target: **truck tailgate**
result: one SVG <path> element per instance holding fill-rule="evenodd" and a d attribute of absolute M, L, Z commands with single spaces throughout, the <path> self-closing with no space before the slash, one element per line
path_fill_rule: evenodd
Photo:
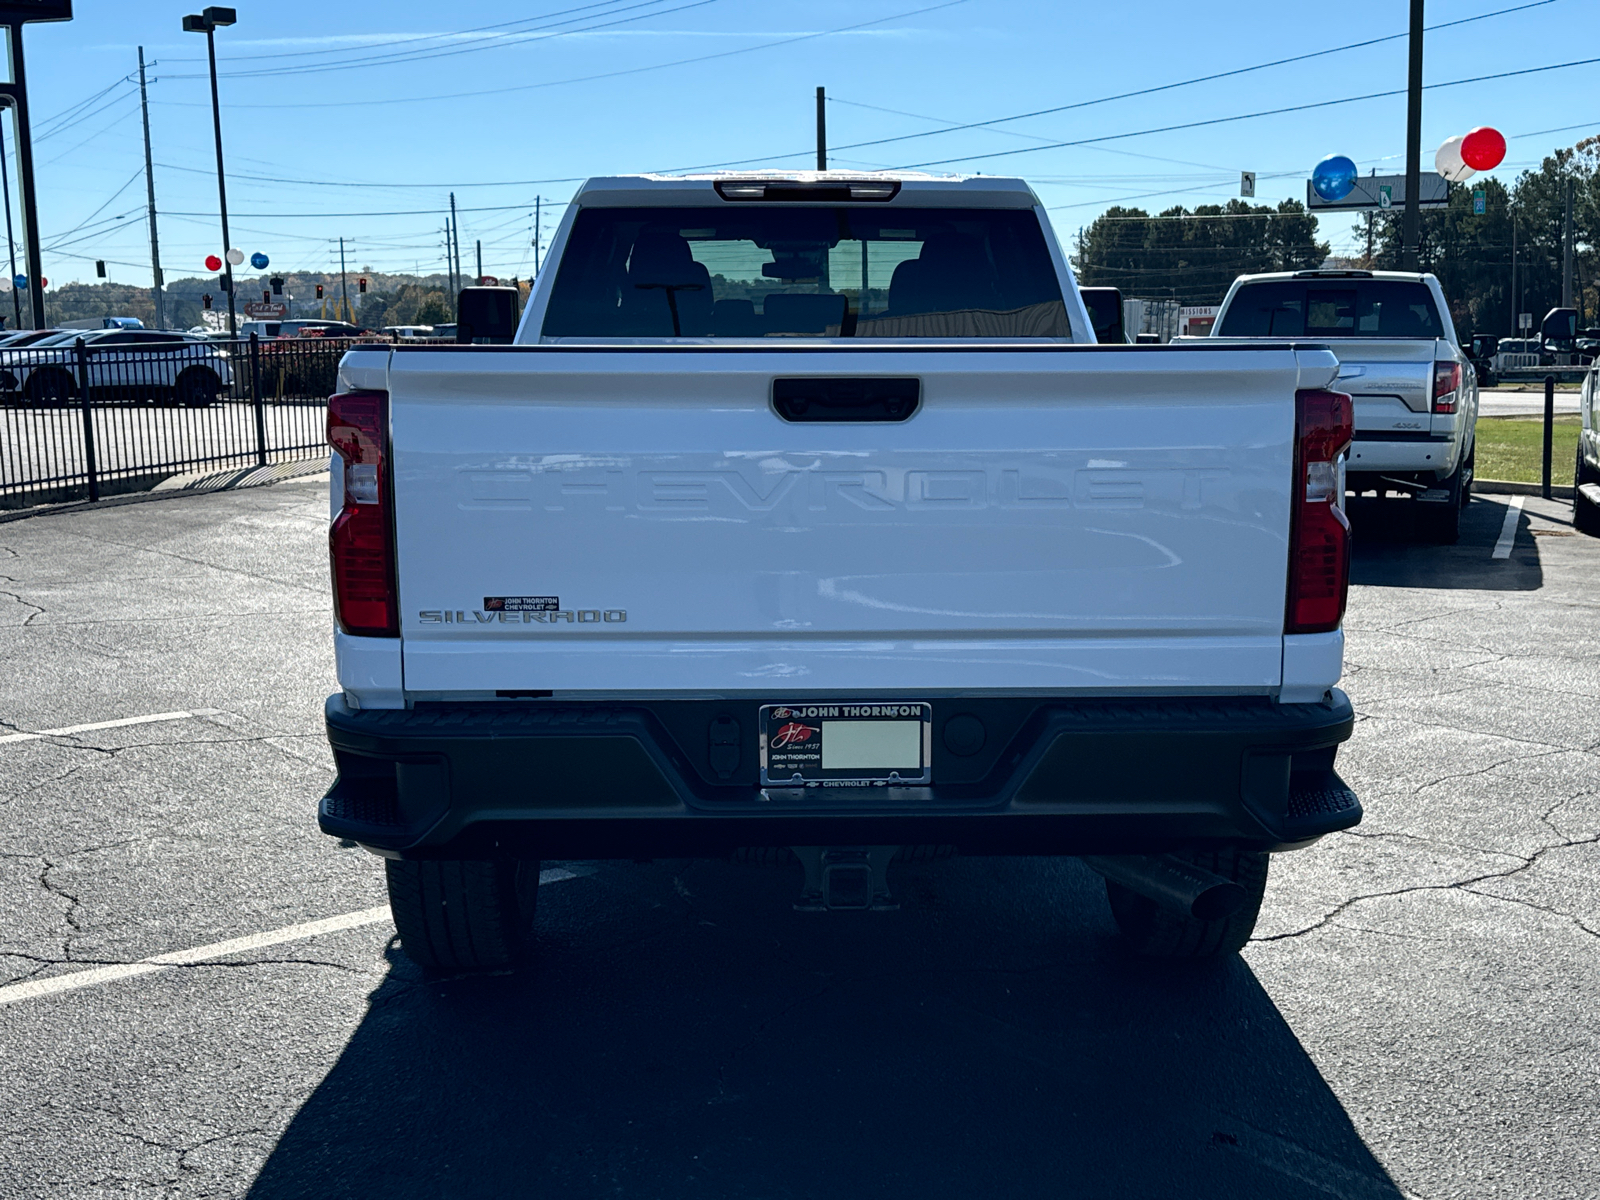
<path fill-rule="evenodd" d="M 1328 351 L 1263 343 L 1251 346 L 585 347 L 547 346 L 396 350 L 388 367 L 405 688 L 414 694 L 513 691 L 665 693 L 1052 690 L 1076 692 L 1271 690 L 1280 680 L 1296 387 L 1325 386 L 1337 365 Z M 918 378 L 922 405 L 910 419 L 891 423 L 789 423 L 769 401 L 775 377 Z"/>

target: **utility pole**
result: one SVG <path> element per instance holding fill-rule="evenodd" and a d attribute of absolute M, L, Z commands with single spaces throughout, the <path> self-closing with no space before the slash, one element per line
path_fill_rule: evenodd
<path fill-rule="evenodd" d="M 1564 181 L 1563 247 L 1562 308 L 1573 308 L 1573 211 L 1574 192 L 1572 179 L 1569 174 Z"/>
<path fill-rule="evenodd" d="M 1409 61 L 1405 183 L 1406 192 L 1402 240 L 1404 266 L 1407 271 L 1418 270 L 1420 227 L 1420 172 L 1424 17 L 1424 0 L 1410 0 Z"/>
<path fill-rule="evenodd" d="M 482 248 L 481 239 L 477 239 L 475 244 L 476 246 L 476 272 L 475 281 L 476 285 L 481 286 L 483 279 Z"/>
<path fill-rule="evenodd" d="M 42 281 L 43 275 L 32 152 L 31 133 L 22 32 L 25 18 L 11 13 L 7 19 L 13 82 L 0 93 L 16 112 L 17 154 L 25 256 L 32 319 L 35 329 L 46 329 Z M 69 9 L 65 18 L 54 15 L 39 17 L 46 20 L 71 19 Z"/>
<path fill-rule="evenodd" d="M 345 311 L 345 319 L 349 320 L 352 315 L 349 308 L 344 241 L 342 235 L 339 239 L 341 271 L 341 301 Z"/>
<path fill-rule="evenodd" d="M 1517 293 L 1517 225 L 1515 209 L 1508 205 L 1509 214 L 1511 222 L 1512 253 L 1511 258 L 1511 282 L 1510 286 L 1511 312 L 1510 327 L 1514 335 L 1519 333 L 1517 322 L 1519 307 Z"/>
<path fill-rule="evenodd" d="M 229 330 L 230 337 L 237 337 L 236 293 L 232 260 L 228 256 L 232 248 L 228 227 L 226 203 L 225 178 L 214 38 L 215 29 L 220 26 L 230 26 L 236 23 L 236 10 L 210 5 L 202 14 L 185 16 L 182 21 L 182 29 L 187 32 L 202 32 L 206 34 L 213 110 L 221 225 L 223 238 L 225 285 L 228 294 Z"/>
<path fill-rule="evenodd" d="M 534 234 L 533 245 L 535 261 L 535 279 L 539 275 L 540 267 L 541 237 L 542 233 L 541 222 L 541 197 L 536 196 L 536 204 Z"/>
<path fill-rule="evenodd" d="M 452 256 L 453 272 L 452 303 L 457 310 L 456 316 L 459 320 L 459 306 L 458 302 L 461 276 L 459 242 L 459 224 L 454 193 L 450 192 L 452 239 Z"/>
<path fill-rule="evenodd" d="M 139 77 L 147 185 L 148 218 L 151 253 L 153 287 L 152 291 L 154 304 L 156 329 L 165 329 L 163 279 L 159 256 L 156 208 L 153 180 L 152 156 L 146 85 L 145 64 L 142 45 L 138 49 Z"/>
<path fill-rule="evenodd" d="M 819 86 L 816 90 L 817 161 L 817 171 L 827 171 L 827 151 L 825 103 L 825 87 Z"/>
<path fill-rule="evenodd" d="M 14 280 L 17 273 L 16 264 L 16 249 L 13 231 L 8 178 L 9 173 L 4 150 L 3 137 L 3 121 L 0 121 L 0 193 L 3 197 L 9 253 L 10 273 L 13 283 L 10 289 L 13 297 L 15 329 L 22 329 L 22 319 L 20 309 L 20 290 L 15 287 Z"/>

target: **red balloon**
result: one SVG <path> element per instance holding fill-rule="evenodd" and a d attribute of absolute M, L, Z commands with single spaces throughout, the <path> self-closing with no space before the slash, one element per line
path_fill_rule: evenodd
<path fill-rule="evenodd" d="M 217 255 L 208 255 L 205 260 L 205 266 L 210 271 L 220 271 L 222 266 L 222 261 Z"/>
<path fill-rule="evenodd" d="M 1466 164 L 1477 171 L 1491 170 L 1504 160 L 1507 148 L 1505 138 L 1496 130 L 1490 127 L 1478 127 L 1466 134 L 1460 148 L 1461 157 Z"/>
<path fill-rule="evenodd" d="M 40 281 L 41 288 L 47 288 L 49 283 L 48 279 L 41 276 Z"/>

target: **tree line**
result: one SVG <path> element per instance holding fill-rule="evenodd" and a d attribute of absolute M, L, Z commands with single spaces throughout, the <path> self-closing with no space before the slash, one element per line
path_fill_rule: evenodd
<path fill-rule="evenodd" d="M 1514 334 L 1517 312 L 1532 312 L 1535 325 L 1562 300 L 1564 194 L 1570 180 L 1573 192 L 1574 298 L 1582 327 L 1600 323 L 1600 281 L 1596 258 L 1600 239 L 1600 140 L 1597 136 L 1553 153 L 1536 169 L 1524 171 L 1509 187 L 1492 177 L 1449 186 L 1447 207 L 1421 212 L 1418 266 L 1439 276 L 1459 333 Z M 1274 208 L 1235 199 L 1221 205 L 1177 206 L 1153 215 L 1137 208 L 1111 207 L 1080 234 L 1074 264 L 1083 285 L 1119 287 L 1127 297 L 1168 298 L 1192 305 L 1217 304 L 1238 274 L 1317 268 L 1329 260 L 1329 245 L 1318 240 L 1318 219 L 1296 200 L 1285 200 Z M 1359 249 L 1338 265 L 1379 270 L 1403 270 L 1400 209 L 1357 215 L 1352 233 Z M 1474 213 L 1474 191 L 1482 191 L 1484 213 Z"/>

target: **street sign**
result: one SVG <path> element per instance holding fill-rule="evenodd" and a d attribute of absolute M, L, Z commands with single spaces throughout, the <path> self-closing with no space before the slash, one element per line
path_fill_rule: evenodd
<path fill-rule="evenodd" d="M 244 304 L 244 313 L 248 319 L 281 320 L 287 315 L 287 305 L 281 302 L 272 302 L 266 301 L 256 302 L 252 301 Z"/>
<path fill-rule="evenodd" d="M 1533 323 L 1533 313 L 1518 313 L 1518 328 L 1524 331 L 1531 330 Z"/>
<path fill-rule="evenodd" d="M 1406 200 L 1405 175 L 1373 175 L 1357 177 L 1350 192 L 1336 201 L 1324 200 L 1315 190 L 1309 180 L 1306 185 L 1308 210 L 1329 210 L 1360 211 L 1404 206 Z M 1443 208 L 1448 202 L 1448 183 L 1436 173 L 1426 172 L 1420 176 L 1419 203 L 1420 208 Z"/>
<path fill-rule="evenodd" d="M 1256 173 L 1248 171 L 1241 171 L 1240 197 L 1253 198 L 1256 194 Z"/>
<path fill-rule="evenodd" d="M 72 20 L 72 0 L 9 0 L 0 4 L 0 23 Z"/>
<path fill-rule="evenodd" d="M 1482 188 L 1473 189 L 1472 196 L 1472 210 L 1475 215 L 1484 215 L 1486 212 L 1486 191 Z"/>

